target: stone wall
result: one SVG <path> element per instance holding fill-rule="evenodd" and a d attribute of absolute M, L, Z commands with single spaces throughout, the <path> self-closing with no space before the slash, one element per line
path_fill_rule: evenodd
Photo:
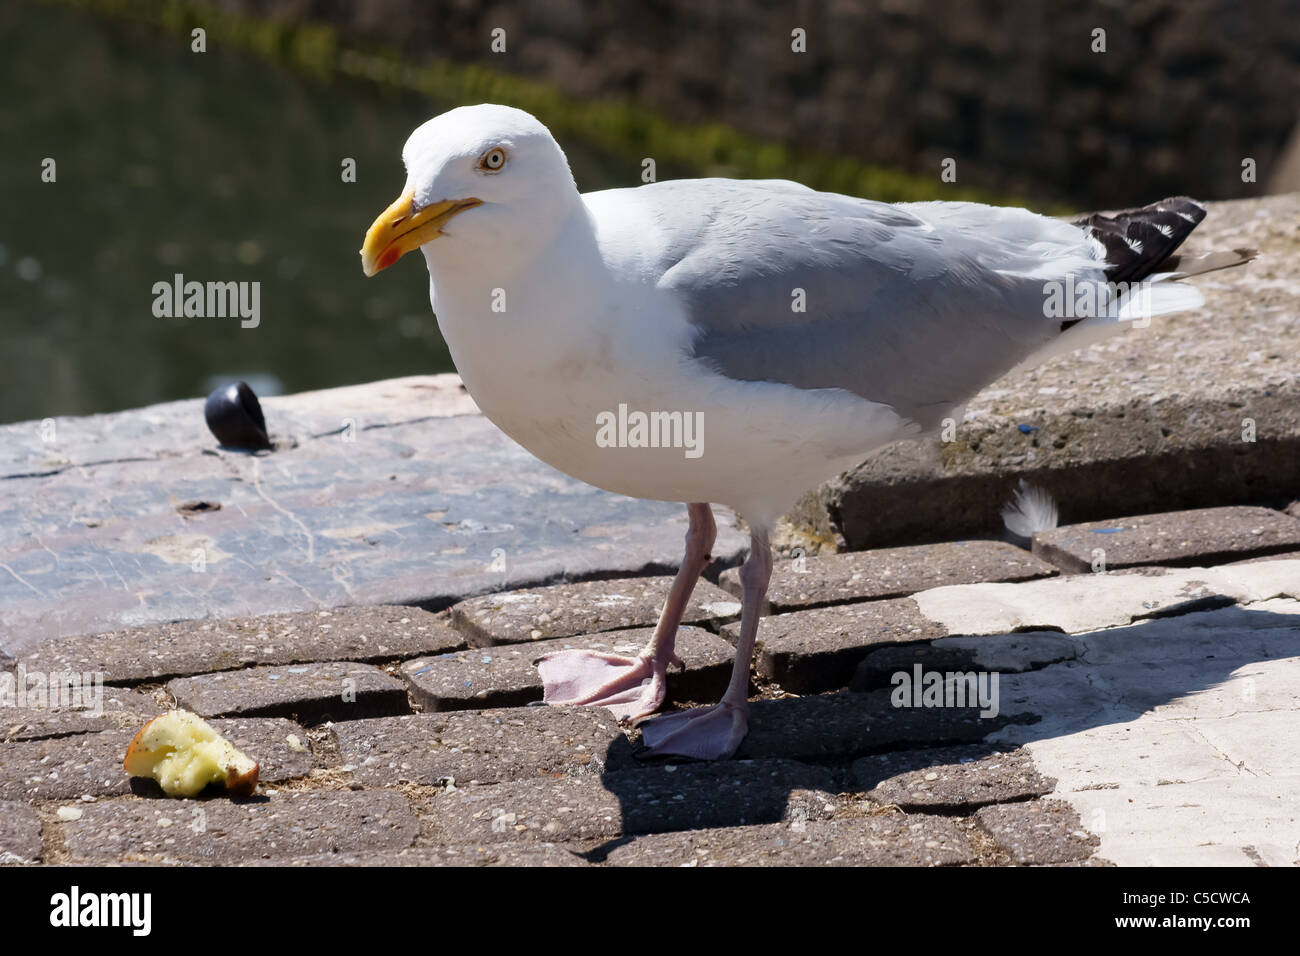
<path fill-rule="evenodd" d="M 954 0 L 882 0 L 878 3 L 675 0 L 635 3 L 593 3 L 580 0 L 397 0 L 352 5 L 323 0 L 214 0 L 221 7 L 263 17 L 324 20 L 337 26 L 349 40 L 394 48 L 419 61 L 435 56 L 546 80 L 579 97 L 627 97 L 682 121 L 723 122 L 760 137 L 937 175 L 942 157 L 957 158 L 959 184 L 1094 207 L 1128 204 L 1182 191 L 1213 199 L 1258 195 L 1275 171 L 1300 103 L 1300 0 L 1211 0 L 995 4 Z M 1241 163 L 1246 156 L 1257 160 L 1259 185 L 1241 182 Z M 807 53 L 791 53 L 791 30 L 806 30 Z M 491 52 L 491 30 L 506 29 L 506 52 Z M 1092 53 L 1092 30 L 1106 30 L 1106 53 Z"/>

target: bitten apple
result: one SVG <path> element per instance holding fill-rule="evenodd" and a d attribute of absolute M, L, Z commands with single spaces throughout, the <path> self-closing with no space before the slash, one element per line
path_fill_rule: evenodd
<path fill-rule="evenodd" d="M 168 796 L 187 797 L 196 795 L 211 783 L 221 783 L 232 796 L 249 796 L 257 786 L 259 765 L 218 734 L 216 730 L 195 714 L 181 710 L 172 710 L 151 720 L 135 736 L 128 747 L 123 766 L 130 776 L 154 778 Z"/>

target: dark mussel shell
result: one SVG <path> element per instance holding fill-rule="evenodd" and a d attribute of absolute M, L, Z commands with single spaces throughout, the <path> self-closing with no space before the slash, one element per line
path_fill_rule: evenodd
<path fill-rule="evenodd" d="M 211 432 L 223 447 L 251 450 L 268 450 L 273 447 L 269 439 L 262 410 L 255 394 L 245 382 L 241 381 L 219 387 L 208 396 L 204 409 L 205 420 Z"/>

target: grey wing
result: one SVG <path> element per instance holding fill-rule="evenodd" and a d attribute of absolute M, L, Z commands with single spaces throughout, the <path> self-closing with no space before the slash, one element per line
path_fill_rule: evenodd
<path fill-rule="evenodd" d="M 664 254 L 660 286 L 678 298 L 696 331 L 692 356 L 722 374 L 738 380 L 779 382 L 802 388 L 840 388 L 891 407 L 930 430 L 950 411 L 1061 333 L 1061 321 L 1044 316 L 1043 282 L 1073 272 L 1100 278 L 1100 265 L 1084 233 L 1076 227 L 1020 210 L 961 203 L 884 204 L 817 192 L 788 183 L 696 180 L 661 184 L 652 208 L 665 234 L 675 237 Z"/>

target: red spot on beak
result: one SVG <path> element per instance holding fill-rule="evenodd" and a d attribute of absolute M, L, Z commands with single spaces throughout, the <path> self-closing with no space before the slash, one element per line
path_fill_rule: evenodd
<path fill-rule="evenodd" d="M 380 270 L 388 268 L 396 262 L 401 256 L 401 252 L 395 247 L 390 247 L 381 255 L 377 265 Z"/>

